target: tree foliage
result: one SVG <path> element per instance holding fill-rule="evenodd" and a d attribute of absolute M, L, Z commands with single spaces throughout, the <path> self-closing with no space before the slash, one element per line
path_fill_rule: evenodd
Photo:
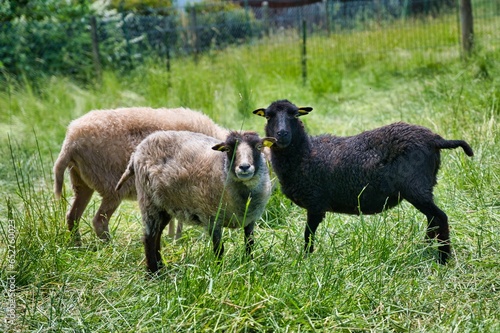
<path fill-rule="evenodd" d="M 91 2 L 90 0 L 69 0 L 65 1 L 55 0 L 0 0 L 0 21 L 5 22 L 12 21 L 16 19 L 22 18 L 26 20 L 42 20 L 50 18 L 51 20 L 64 21 L 69 21 L 87 14 L 90 12 Z"/>

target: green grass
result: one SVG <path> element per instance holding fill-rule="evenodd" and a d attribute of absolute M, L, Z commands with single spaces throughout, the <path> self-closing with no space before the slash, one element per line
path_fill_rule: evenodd
<path fill-rule="evenodd" d="M 445 50 L 413 50 L 385 54 L 388 39 L 374 33 L 370 36 L 352 34 L 351 38 L 370 41 L 368 49 L 344 48 L 342 57 L 335 57 L 336 48 L 323 54 L 310 54 L 308 83 L 303 87 L 301 79 L 298 44 L 276 42 L 230 49 L 200 58 L 196 65 L 190 59 L 174 60 L 172 74 L 166 73 L 161 63 L 147 65 L 128 74 L 105 73 L 99 86 L 80 86 L 65 78 L 49 78 L 37 86 L 12 83 L 0 93 L 0 192 L 0 254 L 2 291 L 2 310 L 9 300 L 7 278 L 15 276 L 16 321 L 8 327 L 3 321 L 1 331 L 38 332 L 314 332 L 500 332 L 500 172 L 499 153 L 500 73 L 498 49 L 482 48 L 468 62 L 460 62 L 455 46 Z M 167 266 L 159 280 L 147 280 L 141 238 L 142 226 L 136 202 L 124 202 L 111 221 L 112 242 L 102 245 L 94 236 L 90 224 L 100 200 L 95 196 L 82 220 L 83 247 L 73 248 L 63 219 L 72 195 L 67 178 L 64 200 L 58 201 L 53 197 L 51 168 L 58 153 L 68 122 L 92 109 L 139 105 L 176 107 L 183 106 L 202 110 L 225 127 L 251 129 L 263 134 L 264 119 L 251 115 L 252 110 L 284 97 L 299 105 L 315 107 L 313 112 L 303 119 L 310 132 L 349 135 L 398 120 L 424 125 L 448 138 L 466 139 L 477 153 L 471 160 L 460 150 L 442 152 L 442 166 L 435 192 L 436 202 L 449 216 L 454 257 L 446 267 L 435 264 L 435 244 L 424 242 L 426 222 L 424 216 L 407 203 L 380 215 L 356 217 L 330 213 L 317 230 L 317 251 L 306 259 L 302 253 L 305 211 L 293 205 L 277 190 L 256 230 L 255 259 L 245 261 L 242 230 L 224 230 L 226 252 L 221 266 L 215 265 L 210 239 L 199 229 L 186 227 L 182 239 L 176 242 L 164 237 L 163 253 Z M 15 272 L 8 270 L 9 220 L 13 220 L 16 230 Z M 397 34 L 389 28 L 379 34 Z M 419 33 L 419 27 L 402 33 Z"/>

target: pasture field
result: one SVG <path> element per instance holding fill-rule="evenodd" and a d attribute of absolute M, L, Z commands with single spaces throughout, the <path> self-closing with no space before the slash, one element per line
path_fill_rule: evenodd
<path fill-rule="evenodd" d="M 161 63 L 151 63 L 129 73 L 104 73 L 102 84 L 78 84 L 67 78 L 51 77 L 35 84 L 21 83 L 6 78 L 8 84 L 0 92 L 0 205 L 1 331 L 24 332 L 500 332 L 500 62 L 500 50 L 482 47 L 466 61 L 454 57 L 442 62 L 428 50 L 381 56 L 354 50 L 340 58 L 310 59 L 308 82 L 302 83 L 299 64 L 284 62 L 270 68 L 252 54 L 286 55 L 298 51 L 296 46 L 266 44 L 240 47 L 206 54 L 196 64 L 190 59 L 176 60 L 173 73 L 167 73 Z M 476 154 L 469 159 L 461 149 L 442 151 L 442 164 L 435 192 L 436 202 L 449 216 L 453 256 L 447 266 L 435 263 L 435 244 L 424 242 L 426 218 L 408 203 L 376 216 L 349 216 L 330 213 L 317 230 L 317 251 L 305 259 L 302 252 L 305 211 L 292 204 L 277 189 L 256 229 L 255 260 L 245 260 L 242 230 L 224 230 L 226 252 L 221 266 L 215 264 L 210 240 L 201 229 L 185 227 L 181 240 L 174 241 L 164 235 L 162 245 L 166 268 L 157 280 L 146 279 L 140 214 L 136 202 L 124 202 L 110 221 L 112 240 L 106 245 L 95 239 L 90 222 L 101 200 L 95 195 L 81 222 L 83 246 L 74 248 L 65 225 L 65 212 L 73 196 L 67 175 L 64 199 L 58 202 L 53 195 L 52 167 L 69 122 L 90 110 L 123 106 L 186 107 L 202 110 L 220 124 L 233 129 L 253 129 L 264 135 L 264 120 L 250 112 L 283 97 L 301 106 L 313 106 L 314 111 L 302 118 L 311 134 L 330 133 L 347 136 L 399 120 L 426 126 L 448 139 L 466 139 Z"/>

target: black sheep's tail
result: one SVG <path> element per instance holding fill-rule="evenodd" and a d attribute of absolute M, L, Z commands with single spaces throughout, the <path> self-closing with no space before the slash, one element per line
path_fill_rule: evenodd
<path fill-rule="evenodd" d="M 474 154 L 472 149 L 468 143 L 466 141 L 462 140 L 450 140 L 442 139 L 436 142 L 436 147 L 440 149 L 452 149 L 456 148 L 461 147 L 468 156 L 473 156 Z"/>

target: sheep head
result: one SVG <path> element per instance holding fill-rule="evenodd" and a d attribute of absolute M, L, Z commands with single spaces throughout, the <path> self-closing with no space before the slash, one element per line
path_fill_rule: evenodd
<path fill-rule="evenodd" d="M 263 157 L 261 153 L 262 148 L 266 146 L 269 147 L 277 141 L 273 137 L 260 138 L 256 132 L 238 132 L 234 131 L 229 134 L 225 141 L 212 147 L 213 150 L 219 151 L 227 153 L 227 157 L 230 165 L 230 172 L 238 179 L 243 181 L 252 179 L 254 175 L 259 173 L 259 169 L 264 165 L 263 161 Z"/>
<path fill-rule="evenodd" d="M 297 118 L 307 114 L 313 110 L 312 107 L 298 107 L 287 100 L 274 101 L 268 108 L 261 108 L 253 111 L 254 114 L 267 118 L 267 123 L 265 129 L 267 136 L 276 138 L 276 146 L 280 148 L 286 148 L 292 141 L 293 133 L 303 128 L 303 123 Z"/>

